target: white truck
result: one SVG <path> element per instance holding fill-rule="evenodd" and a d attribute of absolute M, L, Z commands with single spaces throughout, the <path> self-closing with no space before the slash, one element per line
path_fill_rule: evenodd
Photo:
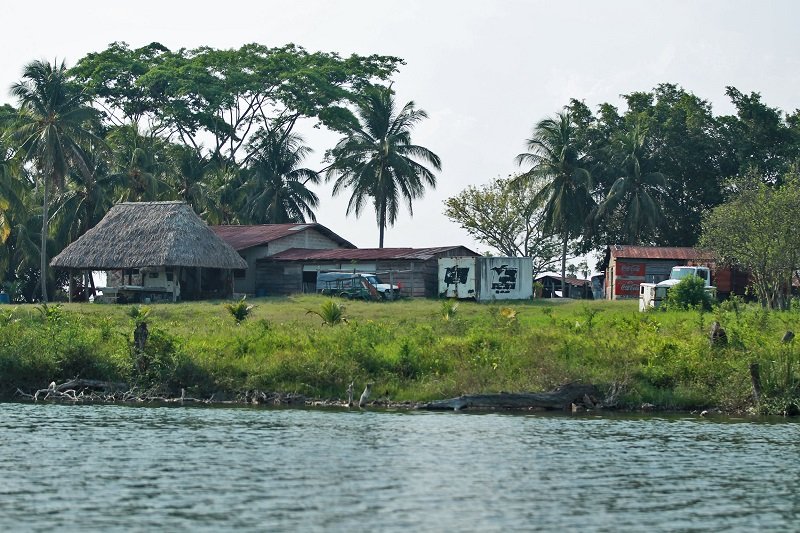
<path fill-rule="evenodd" d="M 709 267 L 699 266 L 675 266 L 671 270 L 669 279 L 663 281 L 656 284 L 652 283 L 640 283 L 639 310 L 643 312 L 653 308 L 658 308 L 666 298 L 668 290 L 685 278 L 691 275 L 697 276 L 704 280 L 705 290 L 710 293 L 713 298 L 716 294 L 716 287 L 711 286 L 711 273 Z"/>

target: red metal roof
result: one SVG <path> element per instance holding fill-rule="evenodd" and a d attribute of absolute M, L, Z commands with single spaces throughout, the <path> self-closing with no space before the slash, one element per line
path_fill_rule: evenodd
<path fill-rule="evenodd" d="M 693 260 L 702 259 L 714 259 L 714 255 L 712 251 L 688 247 L 664 247 L 642 246 L 618 245 L 613 245 L 609 247 L 612 257 L 619 259 L 623 258 L 638 259 Z"/>
<path fill-rule="evenodd" d="M 228 225 L 210 226 L 214 233 L 221 238 L 237 251 L 264 244 L 283 238 L 307 229 L 313 229 L 333 240 L 341 246 L 355 249 L 354 245 L 320 224 L 316 223 L 291 223 L 286 224 L 242 225 Z"/>
<path fill-rule="evenodd" d="M 283 251 L 269 257 L 270 260 L 288 261 L 333 260 L 343 261 L 360 260 L 427 260 L 444 253 L 459 249 L 464 252 L 458 255 L 472 256 L 480 255 L 462 246 L 449 246 L 447 247 L 417 248 L 396 248 L 338 249 L 308 249 L 294 248 Z"/>

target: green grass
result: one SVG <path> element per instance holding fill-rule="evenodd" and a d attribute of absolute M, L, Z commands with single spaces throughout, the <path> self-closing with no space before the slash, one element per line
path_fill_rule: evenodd
<path fill-rule="evenodd" d="M 183 388 L 197 397 L 219 392 L 233 394 L 250 389 L 301 393 L 313 397 L 343 397 L 348 383 L 373 381 L 377 398 L 387 393 L 393 400 L 425 400 L 479 392 L 548 390 L 565 382 L 580 380 L 598 385 L 602 391 L 621 388 L 620 403 L 626 408 L 648 403 L 667 409 L 690 409 L 715 406 L 728 410 L 745 410 L 752 402 L 748 367 L 752 361 L 761 364 L 766 406 L 776 412 L 799 397 L 798 347 L 779 342 L 786 329 L 797 331 L 800 312 L 769 313 L 756 306 L 724 305 L 707 314 L 695 310 L 639 313 L 636 302 L 594 302 L 539 300 L 506 305 L 460 302 L 455 313 L 445 313 L 442 300 L 408 300 L 388 303 L 345 301 L 347 323 L 325 325 L 318 314 L 328 298 L 319 296 L 256 299 L 248 318 L 237 325 L 223 301 L 151 305 L 146 319 L 151 333 L 144 353 L 135 353 L 131 345 L 135 319 L 125 305 L 73 304 L 44 310 L 39 306 L 0 306 L 0 394 L 9 398 L 18 387 L 27 391 L 76 377 L 122 381 L 174 393 Z M 706 333 L 715 319 L 728 331 L 729 343 L 727 347 L 710 348 Z"/>

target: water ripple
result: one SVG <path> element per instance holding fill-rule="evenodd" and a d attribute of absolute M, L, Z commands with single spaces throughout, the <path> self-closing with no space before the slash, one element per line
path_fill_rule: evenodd
<path fill-rule="evenodd" d="M 792 529 L 800 516 L 800 500 L 794 488 L 800 475 L 797 424 L 739 421 L 735 423 L 687 418 L 588 417 L 298 410 L 0 404 L 0 529 L 38 531 L 58 529 L 94 531 L 215 530 L 390 531 L 532 531 L 635 531 Z"/>

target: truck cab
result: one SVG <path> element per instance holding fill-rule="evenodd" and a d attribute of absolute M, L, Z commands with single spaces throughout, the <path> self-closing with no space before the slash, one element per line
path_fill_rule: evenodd
<path fill-rule="evenodd" d="M 675 266 L 671 270 L 669 279 L 660 282 L 656 284 L 650 283 L 640 283 L 639 310 L 643 312 L 649 309 L 658 308 L 666 298 L 667 293 L 669 289 L 677 284 L 683 279 L 692 275 L 699 277 L 704 280 L 705 290 L 715 296 L 716 292 L 716 288 L 711 285 L 711 273 L 709 268 L 704 266 Z"/>

